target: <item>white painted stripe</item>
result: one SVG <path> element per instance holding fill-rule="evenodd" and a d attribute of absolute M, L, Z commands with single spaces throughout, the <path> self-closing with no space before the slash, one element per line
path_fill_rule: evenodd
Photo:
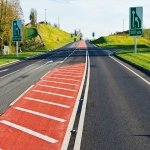
<path fill-rule="evenodd" d="M 57 121 L 61 122 L 65 122 L 66 120 L 52 116 L 45 114 L 34 111 L 22 108 L 18 107 L 14 107 L 14 109 L 15 109 L 25 112 L 39 116 L 43 117 Z"/>
<path fill-rule="evenodd" d="M 68 98 L 74 98 L 74 97 L 60 94 L 49 92 L 42 91 L 38 90 L 32 90 L 35 92 L 43 93 L 53 95 L 55 95 Z"/>
<path fill-rule="evenodd" d="M 76 76 L 70 75 L 58 74 L 54 74 L 54 76 L 58 76 L 56 75 L 60 76 L 64 76 L 73 77 L 83 77 L 81 76 Z"/>
<path fill-rule="evenodd" d="M 10 106 L 14 105 L 25 93 L 31 89 L 34 85 L 31 85 L 27 90 L 23 92 L 20 96 L 11 103 Z"/>
<path fill-rule="evenodd" d="M 133 73 L 140 78 L 145 82 L 150 85 L 150 82 L 149 82 L 145 79 L 132 70 L 126 66 L 116 59 L 111 56 L 110 57 L 120 64 Z"/>
<path fill-rule="evenodd" d="M 75 90 L 64 88 L 52 86 L 45 85 L 39 84 L 37 85 L 41 86 L 46 87 L 59 89 L 71 91 L 75 92 L 77 90 Z"/>
<path fill-rule="evenodd" d="M 0 150 L 2 150 L 1 147 Z"/>
<path fill-rule="evenodd" d="M 50 71 L 47 73 L 42 77 L 39 79 L 42 79 L 48 75 L 51 71 Z"/>
<path fill-rule="evenodd" d="M 82 72 L 75 71 L 78 73 L 67 71 L 58 71 L 55 73 L 61 73 L 61 74 L 65 73 L 72 74 L 78 74 L 82 75 L 83 74 L 83 70 Z"/>
<path fill-rule="evenodd" d="M 61 82 L 51 81 L 47 80 L 43 80 L 41 81 L 48 82 L 56 83 L 63 84 L 71 85 L 80 86 L 78 84 L 74 84 Z"/>
<path fill-rule="evenodd" d="M 19 71 L 18 69 L 17 71 L 15 71 L 11 73 L 1 77 L 0 78 L 3 78 L 15 73 Z"/>
<path fill-rule="evenodd" d="M 39 133 L 32 130 L 24 127 L 10 122 L 5 120 L 1 120 L 0 122 L 6 125 L 14 128 L 21 131 L 29 134 L 36 137 L 48 142 L 53 143 L 59 142 L 58 141 L 52 138 Z"/>
<path fill-rule="evenodd" d="M 4 72 L 10 69 L 4 69 L 6 70 L 1 70 L 0 72 Z"/>
<path fill-rule="evenodd" d="M 45 101 L 45 100 L 38 99 L 26 97 L 23 99 L 34 101 L 43 103 L 57 106 L 66 108 L 70 108 L 70 106 L 65 105 L 57 103 Z"/>
<path fill-rule="evenodd" d="M 53 78 L 66 80 L 77 81 L 81 81 L 79 80 L 72 79 L 64 78 L 52 77 L 47 77 L 49 78 Z"/>

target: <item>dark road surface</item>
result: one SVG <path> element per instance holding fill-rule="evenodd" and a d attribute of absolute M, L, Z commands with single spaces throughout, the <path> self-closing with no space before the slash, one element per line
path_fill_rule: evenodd
<path fill-rule="evenodd" d="M 140 78 L 134 74 L 118 63 L 106 54 L 103 49 L 99 49 L 88 42 L 87 43 L 90 59 L 90 83 L 88 95 L 87 105 L 83 131 L 81 145 L 80 149 L 83 150 L 150 150 L 150 86 Z M 149 81 L 149 77 L 145 75 L 142 76 Z"/>

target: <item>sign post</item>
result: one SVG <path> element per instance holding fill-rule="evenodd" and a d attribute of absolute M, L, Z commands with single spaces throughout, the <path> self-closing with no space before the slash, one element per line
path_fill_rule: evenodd
<path fill-rule="evenodd" d="M 134 36 L 134 53 L 137 53 L 137 44 L 136 40 L 137 36 L 142 36 L 143 22 L 143 7 L 130 7 L 129 12 L 129 32 L 130 36 Z"/>
<path fill-rule="evenodd" d="M 12 41 L 15 42 L 16 42 L 16 56 L 18 56 L 18 42 L 22 41 L 22 21 L 20 20 L 13 20 L 12 23 Z"/>

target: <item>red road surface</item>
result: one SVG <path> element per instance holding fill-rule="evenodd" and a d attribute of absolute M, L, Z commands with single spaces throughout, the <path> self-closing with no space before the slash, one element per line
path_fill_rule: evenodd
<path fill-rule="evenodd" d="M 60 150 L 72 113 L 76 100 L 82 80 L 85 67 L 85 64 L 79 64 L 55 69 L 50 72 L 31 88 L 14 103 L 0 118 L 0 149 L 5 150 Z"/>

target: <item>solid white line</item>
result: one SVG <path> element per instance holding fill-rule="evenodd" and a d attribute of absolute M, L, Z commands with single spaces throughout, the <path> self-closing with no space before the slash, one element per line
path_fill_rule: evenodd
<path fill-rule="evenodd" d="M 1 120 L 0 122 L 6 125 L 14 128 L 21 131 L 29 134 L 36 137 L 48 142 L 53 143 L 59 142 L 58 141 L 52 138 L 39 133 L 27 128 L 21 126 L 10 122 L 5 120 Z"/>
<path fill-rule="evenodd" d="M 1 70 L 0 72 L 4 72 L 10 69 L 4 69 L 6 70 Z"/>
<path fill-rule="evenodd" d="M 25 93 L 31 89 L 34 85 L 31 85 L 27 90 L 23 92 L 20 96 L 11 103 L 10 106 L 14 105 Z"/>
<path fill-rule="evenodd" d="M 133 73 L 140 78 L 145 82 L 150 85 L 150 82 L 149 82 L 145 79 L 139 75 L 129 68 L 120 62 L 116 59 L 111 56 L 110 57 L 120 64 Z"/>
<path fill-rule="evenodd" d="M 42 91 L 38 90 L 32 90 L 35 92 L 43 93 L 53 95 L 55 95 L 68 98 L 74 98 L 74 97 L 60 94 L 49 92 Z"/>
<path fill-rule="evenodd" d="M 62 76 L 66 76 L 77 77 L 83 77 L 81 76 L 76 76 L 70 75 L 58 74 L 54 74 L 55 77 L 55 75 L 58 76 L 56 75 L 60 76 L 58 75 Z"/>
<path fill-rule="evenodd" d="M 50 71 L 47 73 L 42 77 L 39 79 L 42 79 L 50 73 L 52 71 Z"/>
<path fill-rule="evenodd" d="M 40 86 L 53 88 L 65 90 L 71 91 L 75 92 L 77 90 L 75 90 L 64 88 L 59 87 L 51 86 L 46 85 L 38 84 Z"/>
<path fill-rule="evenodd" d="M 0 78 L 3 78 L 8 76 L 19 71 L 18 69 L 17 71 L 15 71 L 11 73 L 1 77 Z"/>
<path fill-rule="evenodd" d="M 26 97 L 23 99 L 34 101 L 43 103 L 57 106 L 65 108 L 70 108 L 70 106 L 65 105 L 57 103 L 45 101 L 45 100 L 38 99 Z"/>
<path fill-rule="evenodd" d="M 80 86 L 78 84 L 74 84 L 61 82 L 51 81 L 45 80 L 41 80 L 47 82 L 57 83 L 64 84 L 71 85 Z"/>
<path fill-rule="evenodd" d="M 14 107 L 14 109 L 15 109 L 25 112 L 36 115 L 42 117 L 43 117 L 57 121 L 61 122 L 65 122 L 66 120 L 52 116 L 45 114 L 34 111 L 22 108 L 18 107 Z"/>
<path fill-rule="evenodd" d="M 83 130 L 84 121 L 86 109 L 87 100 L 88 96 L 89 85 L 90 75 L 90 64 L 89 55 L 88 57 L 88 73 L 86 86 L 85 91 L 83 102 L 82 109 L 79 121 L 77 132 L 76 138 L 74 146 L 74 150 L 80 150 L 82 136 Z"/>
<path fill-rule="evenodd" d="M 79 80 L 72 79 L 64 78 L 52 77 L 47 77 L 49 78 L 53 78 L 66 80 L 77 81 L 81 81 Z"/>

